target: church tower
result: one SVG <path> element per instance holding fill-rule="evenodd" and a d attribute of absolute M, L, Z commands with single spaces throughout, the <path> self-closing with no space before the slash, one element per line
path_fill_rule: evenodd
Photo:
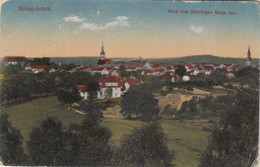
<path fill-rule="evenodd" d="M 102 46 L 100 54 L 100 59 L 105 59 L 105 53 L 103 44 L 102 42 Z"/>
<path fill-rule="evenodd" d="M 246 66 L 252 66 L 252 61 L 250 49 L 250 46 L 248 46 L 248 50 L 247 57 Z"/>

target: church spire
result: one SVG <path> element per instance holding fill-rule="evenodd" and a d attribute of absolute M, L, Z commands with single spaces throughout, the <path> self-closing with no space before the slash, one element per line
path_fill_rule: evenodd
<path fill-rule="evenodd" d="M 250 46 L 248 46 L 248 50 L 247 57 L 246 66 L 252 66 L 252 60 L 251 55 Z"/>
<path fill-rule="evenodd" d="M 100 58 L 104 59 L 105 57 L 105 53 L 103 43 L 102 44 L 100 55 Z"/>
<path fill-rule="evenodd" d="M 250 44 L 248 47 L 248 51 L 247 56 L 248 54 L 247 61 L 252 61 L 250 49 Z"/>

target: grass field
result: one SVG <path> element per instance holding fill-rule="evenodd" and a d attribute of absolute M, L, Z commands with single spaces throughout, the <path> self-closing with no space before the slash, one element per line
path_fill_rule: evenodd
<path fill-rule="evenodd" d="M 206 148 L 207 144 L 207 137 L 210 133 L 206 131 L 202 131 L 203 127 L 210 127 L 214 124 L 206 123 L 180 123 L 165 121 L 161 121 L 161 125 L 163 129 L 169 140 L 168 145 L 170 150 L 174 150 L 176 158 L 173 163 L 176 164 L 176 167 L 194 167 L 198 165 L 198 159 L 201 152 Z M 67 111 L 63 105 L 58 101 L 56 97 L 44 97 L 46 98 L 41 98 L 28 102 L 3 109 L 9 116 L 9 118 L 13 125 L 19 129 L 20 129 L 25 141 L 28 139 L 28 136 L 31 131 L 33 126 L 38 126 L 40 122 L 47 117 L 56 117 L 61 120 L 66 127 L 71 123 L 79 123 L 83 119 L 82 115 L 75 113 L 71 111 Z M 131 130 L 135 127 L 141 126 L 143 123 L 139 121 L 133 120 L 129 120 L 110 118 L 104 118 L 102 125 L 107 127 L 111 130 L 113 134 L 111 140 L 111 144 L 119 145 L 120 139 L 123 135 L 131 133 Z"/>

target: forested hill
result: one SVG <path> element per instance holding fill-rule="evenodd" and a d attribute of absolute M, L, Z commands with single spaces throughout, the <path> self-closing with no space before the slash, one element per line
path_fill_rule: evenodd
<path fill-rule="evenodd" d="M 167 64 L 170 63 L 170 64 L 173 63 L 209 63 L 222 64 L 220 63 L 227 64 L 235 64 L 244 65 L 246 61 L 246 55 L 245 58 L 229 58 L 221 57 L 210 55 L 193 55 L 195 56 L 190 56 L 175 58 L 171 58 L 153 59 L 148 59 L 149 62 L 154 63 L 160 62 L 163 63 Z M 259 59 L 253 59 L 253 63 L 256 65 L 260 64 L 259 63 Z"/>
<path fill-rule="evenodd" d="M 222 63 L 227 64 L 235 64 L 244 65 L 246 60 L 246 55 L 245 58 L 227 58 L 210 55 L 195 55 L 193 56 L 182 57 L 176 58 L 167 58 L 147 59 L 143 59 L 143 61 L 148 61 L 151 63 L 161 63 L 166 65 L 176 63 L 200 63 L 198 62 L 205 63 L 214 63 L 218 64 Z M 62 63 L 67 64 L 71 63 L 78 64 L 87 65 L 91 65 L 96 66 L 98 61 L 99 57 L 54 57 L 50 60 L 56 63 Z M 122 58 L 123 59 L 115 58 L 111 58 L 115 61 L 116 60 L 129 61 L 134 60 L 138 60 L 140 59 L 136 59 L 130 58 L 132 59 Z M 259 59 L 253 59 L 253 63 L 258 66 L 259 64 Z"/>

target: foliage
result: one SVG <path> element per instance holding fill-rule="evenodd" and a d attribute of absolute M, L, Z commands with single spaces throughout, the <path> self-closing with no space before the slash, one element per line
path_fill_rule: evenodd
<path fill-rule="evenodd" d="M 159 114 L 158 106 L 158 102 L 155 98 L 154 100 L 154 95 L 149 91 L 145 89 L 144 90 L 142 86 L 139 86 L 133 85 L 124 96 L 122 101 L 121 104 L 122 109 L 121 112 L 125 115 L 131 116 L 133 114 L 145 121 L 154 120 L 158 119 L 158 112 Z"/>
<path fill-rule="evenodd" d="M 215 98 L 211 96 L 208 96 L 204 98 L 200 99 L 199 99 L 196 97 L 194 97 L 189 101 L 183 103 L 181 109 L 176 113 L 175 118 L 176 119 L 195 119 L 202 118 L 206 119 L 213 118 L 220 118 L 220 117 L 226 110 L 230 110 L 231 109 L 231 105 L 236 97 L 234 96 L 229 95 L 227 96 L 219 96 Z"/>
<path fill-rule="evenodd" d="M 42 94 L 52 93 L 56 90 L 56 86 L 55 82 L 56 74 L 54 73 L 43 72 L 35 74 L 31 73 L 27 73 L 22 69 L 20 67 L 14 66 L 7 66 L 3 71 L 3 77 L 1 85 L 1 102 L 13 100 L 16 100 L 20 98 L 27 98 L 32 96 L 36 96 Z"/>
<path fill-rule="evenodd" d="M 79 92 L 75 89 L 74 89 L 58 88 L 57 92 L 58 100 L 59 100 L 65 103 L 73 103 L 81 100 L 82 98 L 79 94 Z"/>
<path fill-rule="evenodd" d="M 209 139 L 208 147 L 201 157 L 201 162 L 200 166 L 215 167 L 221 166 L 226 167 L 231 167 L 235 166 L 237 167 L 250 166 L 256 157 L 257 154 L 259 122 L 259 100 L 259 92 L 251 89 L 246 90 L 242 89 L 238 94 L 234 105 L 232 105 L 232 109 L 227 111 L 223 117 L 221 123 L 221 127 L 217 127 L 212 133 Z"/>
<path fill-rule="evenodd" d="M 109 88 L 105 90 L 104 94 L 106 99 L 108 99 L 112 97 L 112 88 Z"/>
<path fill-rule="evenodd" d="M 235 82 L 236 81 L 238 81 L 243 84 L 249 84 L 254 87 L 257 88 L 259 87 L 259 70 L 257 68 L 249 67 L 244 67 L 240 69 L 239 69 L 236 74 L 235 76 L 236 76 Z"/>
<path fill-rule="evenodd" d="M 0 153 L 1 161 L 2 159 L 4 165 L 19 165 L 26 164 L 26 156 L 24 153 L 22 146 L 22 142 L 23 138 L 21 134 L 20 135 L 20 131 L 13 127 L 10 121 L 8 121 L 8 117 L 7 114 L 3 113 L 1 113 L 0 118 Z"/>
<path fill-rule="evenodd" d="M 182 78 L 186 72 L 186 68 L 182 65 L 178 65 L 175 71 L 176 74 Z"/>
<path fill-rule="evenodd" d="M 154 122 L 147 125 L 144 125 L 139 128 L 134 129 L 131 134 L 124 136 L 122 141 L 120 147 L 115 150 L 114 155 L 112 162 L 112 166 L 149 166 L 174 166 L 171 164 L 174 157 L 174 153 L 168 150 L 167 143 L 167 139 L 163 131 L 158 122 Z"/>
<path fill-rule="evenodd" d="M 51 58 L 47 57 L 43 57 L 41 58 L 35 58 L 32 60 L 30 60 L 30 63 L 33 65 L 48 65 L 49 67 Z"/>
<path fill-rule="evenodd" d="M 169 105 L 168 104 L 165 108 L 164 106 L 164 109 L 162 113 L 161 112 L 160 117 L 164 119 L 168 119 L 173 117 L 177 110 L 177 108 L 174 108 Z"/>
<path fill-rule="evenodd" d="M 228 81 L 228 79 L 224 74 L 218 73 L 213 73 L 210 75 L 203 75 L 203 74 L 195 76 L 192 79 L 191 77 L 191 81 L 190 83 L 195 86 L 200 86 L 209 88 L 213 88 L 213 86 L 222 85 L 226 82 Z"/>
<path fill-rule="evenodd" d="M 92 106 L 85 106 L 84 110 L 87 114 L 85 118 L 80 125 L 74 124 L 72 124 L 70 128 L 76 136 L 77 139 L 76 156 L 74 165 L 85 166 L 105 166 L 110 164 L 111 152 L 111 150 L 108 142 L 112 135 L 110 131 L 107 128 L 100 126 L 102 115 L 99 108 L 96 108 Z"/>
<path fill-rule="evenodd" d="M 48 118 L 42 122 L 39 127 L 34 127 L 29 137 L 31 138 L 27 142 L 27 149 L 29 157 L 30 163 L 32 165 L 50 165 L 54 166 L 65 165 L 69 165 L 73 164 L 73 161 L 75 153 L 74 149 L 75 147 L 75 136 L 71 133 L 65 130 L 63 126 L 61 121 L 60 121 L 55 118 Z"/>
<path fill-rule="evenodd" d="M 62 69 L 68 71 L 75 68 L 76 67 L 74 63 L 69 63 L 71 64 L 62 64 L 60 65 L 60 69 Z"/>
<path fill-rule="evenodd" d="M 79 101 L 83 98 L 81 98 L 78 91 L 77 90 L 77 85 L 87 85 L 86 90 L 88 93 L 88 99 L 94 99 L 92 98 L 96 97 L 96 93 L 99 89 L 99 86 L 97 80 L 99 79 L 97 75 L 92 76 L 88 73 L 86 72 L 78 71 L 71 74 L 66 72 L 59 73 L 59 74 L 56 78 L 56 83 L 58 88 L 57 93 L 58 99 L 63 102 L 66 103 L 70 103 Z"/>

